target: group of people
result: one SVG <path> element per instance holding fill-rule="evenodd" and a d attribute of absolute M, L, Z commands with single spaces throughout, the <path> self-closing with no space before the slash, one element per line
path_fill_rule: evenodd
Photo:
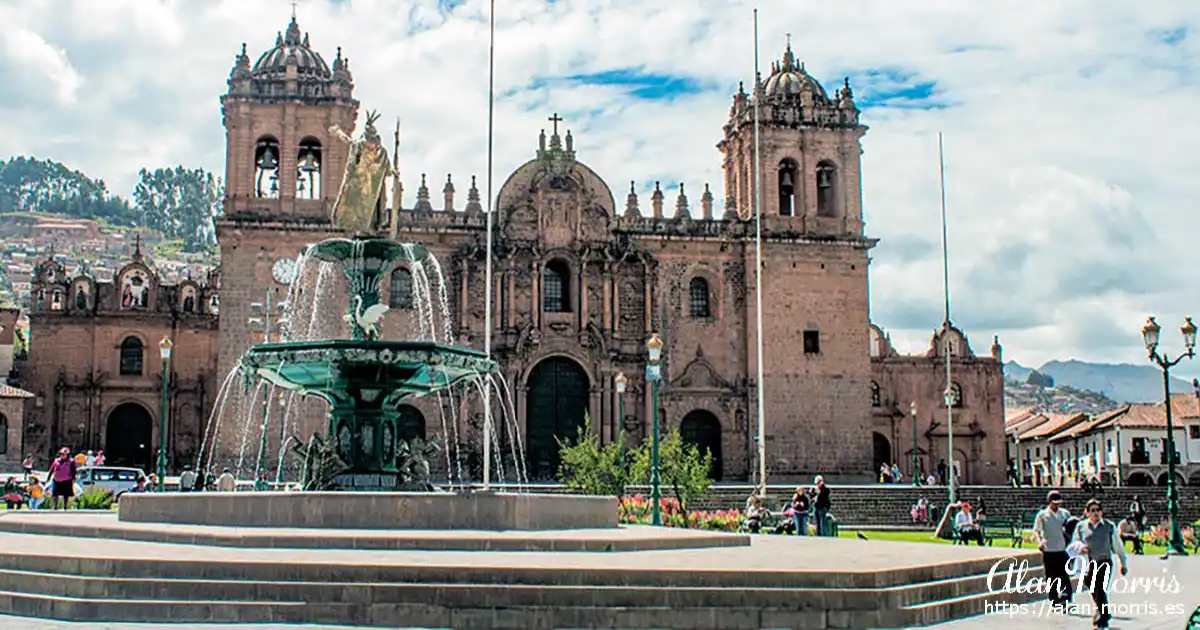
<path fill-rule="evenodd" d="M 829 521 L 829 513 L 831 505 L 831 493 L 822 476 L 816 476 L 812 487 L 797 487 L 791 499 L 783 509 L 784 520 L 778 529 L 778 533 L 791 533 L 801 536 L 809 535 L 808 525 L 810 517 L 815 520 L 816 536 L 833 536 Z M 757 490 L 747 499 L 745 528 L 752 533 L 760 533 L 765 520 L 771 515 L 770 510 L 764 506 Z"/>
<path fill-rule="evenodd" d="M 1096 609 L 1092 620 L 1096 628 L 1108 628 L 1111 618 L 1108 596 L 1108 588 L 1118 559 L 1122 577 L 1128 574 L 1128 561 L 1121 529 L 1105 518 L 1100 500 L 1093 498 L 1088 500 L 1084 509 L 1085 519 L 1081 521 L 1072 516 L 1062 505 L 1063 501 L 1059 491 L 1050 491 L 1047 496 L 1047 506 L 1038 512 L 1034 522 L 1034 535 L 1042 554 L 1045 575 L 1049 583 L 1049 598 L 1056 610 L 1066 612 L 1070 610 L 1073 591 L 1068 566 L 1074 558 L 1082 558 L 1082 584 L 1091 594 Z M 1135 546 L 1135 553 L 1140 553 L 1140 535 Z M 1134 504 L 1140 510 L 1140 502 L 1135 498 Z M 1134 522 L 1133 513 L 1126 521 Z"/>

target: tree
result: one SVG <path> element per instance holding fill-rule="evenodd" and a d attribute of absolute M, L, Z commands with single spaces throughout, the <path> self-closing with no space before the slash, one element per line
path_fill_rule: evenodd
<path fill-rule="evenodd" d="M 1041 388 L 1052 388 L 1056 385 L 1052 376 L 1033 370 L 1028 375 L 1026 379 L 1026 383 L 1033 386 Z"/>
<path fill-rule="evenodd" d="M 134 189 L 133 195 L 142 226 L 161 232 L 165 238 L 183 240 L 185 251 L 198 251 L 215 242 L 215 230 L 212 219 L 220 214 L 223 194 L 223 187 L 219 178 L 201 168 L 187 169 L 182 166 L 171 168 L 160 168 L 150 172 L 144 168 L 139 172 L 140 180 Z"/>
<path fill-rule="evenodd" d="M 117 226 L 133 226 L 136 214 L 127 201 L 109 191 L 103 180 L 93 180 L 82 173 L 52 160 L 41 160 L 20 156 L 6 160 L 0 160 L 0 213 L 22 212 L 27 213 L 39 212 L 65 215 L 75 218 L 102 220 Z"/>
<path fill-rule="evenodd" d="M 712 464 L 712 454 L 706 451 L 703 456 L 695 445 L 684 442 L 678 429 L 672 429 L 665 437 L 660 440 L 659 451 L 661 485 L 669 490 L 679 502 L 681 507 L 686 511 L 693 500 L 703 495 L 712 483 L 710 476 Z M 650 483 L 651 456 L 651 442 L 646 439 L 634 453 L 631 469 L 632 480 L 639 485 Z"/>
<path fill-rule="evenodd" d="M 558 474 L 559 480 L 573 490 L 582 494 L 615 496 L 620 501 L 630 483 L 630 470 L 620 441 L 601 446 L 599 439 L 592 430 L 589 415 L 585 413 L 585 420 L 573 442 L 558 441 L 560 450 L 560 464 Z"/>

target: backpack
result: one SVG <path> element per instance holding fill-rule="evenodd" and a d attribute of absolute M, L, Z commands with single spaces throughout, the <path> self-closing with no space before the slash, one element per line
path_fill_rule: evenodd
<path fill-rule="evenodd" d="M 1071 516 L 1065 521 L 1063 526 L 1065 539 L 1069 544 L 1072 539 L 1073 541 L 1074 534 L 1079 522 L 1078 517 Z"/>

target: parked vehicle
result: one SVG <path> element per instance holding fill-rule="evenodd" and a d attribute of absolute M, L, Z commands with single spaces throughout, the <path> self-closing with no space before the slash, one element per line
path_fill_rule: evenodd
<path fill-rule="evenodd" d="M 91 487 L 98 487 L 110 490 L 117 499 L 124 493 L 136 488 L 138 479 L 146 476 L 142 470 L 137 468 L 100 466 L 83 467 L 78 470 L 76 485 L 76 496 Z"/>

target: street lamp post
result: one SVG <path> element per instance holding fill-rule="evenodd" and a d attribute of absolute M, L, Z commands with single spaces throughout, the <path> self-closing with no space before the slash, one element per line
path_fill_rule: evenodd
<path fill-rule="evenodd" d="M 653 333 L 646 345 L 648 354 L 648 362 L 646 368 L 647 380 L 651 383 L 652 401 L 651 474 L 652 526 L 662 526 L 661 504 L 661 488 L 659 446 L 659 383 L 661 379 L 661 366 L 660 362 L 663 343 L 657 333 Z"/>
<path fill-rule="evenodd" d="M 917 421 L 918 409 L 916 402 L 914 401 L 910 403 L 910 413 L 912 421 L 912 464 L 911 468 L 912 482 L 914 486 L 920 486 L 920 472 L 918 469 L 919 464 L 918 447 Z"/>
<path fill-rule="evenodd" d="M 169 365 L 173 344 L 169 337 L 164 336 L 160 342 L 160 354 L 162 362 L 162 378 L 159 427 L 160 435 L 160 441 L 157 465 L 158 480 L 157 491 L 162 492 L 165 488 L 165 480 L 167 465 L 167 450 L 168 446 L 167 433 L 168 421 Z"/>
<path fill-rule="evenodd" d="M 625 466 L 623 426 L 624 418 L 624 395 L 626 391 L 628 379 L 622 371 L 618 371 L 614 378 L 615 389 L 617 394 L 618 413 L 617 424 L 617 438 L 621 454 L 621 466 Z"/>
<path fill-rule="evenodd" d="M 1158 347 L 1161 329 L 1153 317 L 1149 317 L 1146 325 L 1142 330 L 1143 338 L 1150 360 L 1161 368 L 1163 374 L 1164 398 L 1167 431 L 1166 442 L 1166 455 L 1168 463 L 1168 479 L 1167 488 L 1168 510 L 1171 523 L 1171 535 L 1167 551 L 1168 555 L 1187 555 L 1182 536 L 1175 473 L 1176 454 L 1174 436 L 1173 418 L 1170 395 L 1170 369 L 1185 358 L 1194 358 L 1197 333 L 1197 328 L 1190 317 L 1185 318 L 1185 324 L 1181 329 L 1185 345 L 1185 352 L 1172 360 L 1158 352 Z"/>
<path fill-rule="evenodd" d="M 948 471 L 948 505 L 956 503 L 956 480 L 957 472 L 955 464 L 955 454 L 953 448 L 953 423 L 952 421 L 953 405 L 955 397 L 952 385 L 948 382 L 947 388 L 943 391 L 943 400 L 947 410 L 947 415 L 948 421 L 947 425 L 948 439 L 949 462 Z"/>

